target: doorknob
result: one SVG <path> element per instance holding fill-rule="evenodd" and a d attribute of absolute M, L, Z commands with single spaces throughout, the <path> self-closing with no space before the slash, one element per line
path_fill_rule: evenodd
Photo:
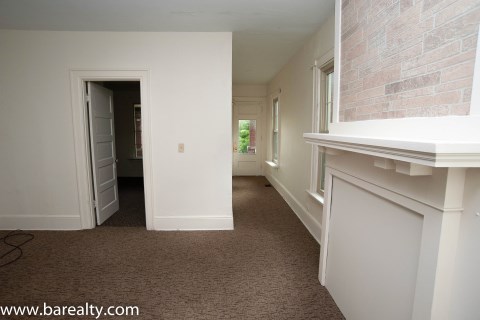
<path fill-rule="evenodd" d="M 117 159 L 115 159 L 115 163 L 118 163 L 119 160 Z"/>

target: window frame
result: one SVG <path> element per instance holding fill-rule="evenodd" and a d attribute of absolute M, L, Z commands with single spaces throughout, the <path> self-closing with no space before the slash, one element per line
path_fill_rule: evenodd
<path fill-rule="evenodd" d="M 272 146 L 271 155 L 271 162 L 278 166 L 279 162 L 280 150 L 280 108 L 279 97 L 275 96 L 272 100 L 272 141 L 271 148 Z M 275 140 L 274 138 L 276 134 L 277 139 L 275 144 Z M 276 159 L 275 156 L 275 148 L 276 150 Z"/>
<path fill-rule="evenodd" d="M 335 75 L 334 52 L 333 49 L 320 58 L 315 60 L 313 67 L 313 95 L 312 118 L 312 131 L 316 133 L 328 133 L 329 124 L 333 123 L 333 116 L 335 105 Z M 322 171 L 324 176 L 324 171 L 321 167 L 325 160 L 325 153 L 322 154 L 323 148 L 313 144 L 311 159 L 311 170 L 310 189 L 306 192 L 311 195 L 314 199 L 323 204 L 324 202 L 324 189 L 320 189 L 320 184 L 319 177 Z M 327 76 L 332 73 L 330 93 L 331 95 L 330 109 L 329 111 L 326 99 L 327 91 Z"/>
<path fill-rule="evenodd" d="M 133 158 L 136 159 L 143 159 L 143 143 L 140 138 L 140 143 L 138 143 L 137 138 L 138 140 L 137 133 L 140 132 L 140 137 L 142 134 L 143 129 L 142 131 L 143 126 L 142 121 L 142 109 L 141 104 L 133 104 L 133 124 L 134 126 L 133 131 L 134 141 L 133 152 L 134 150 Z M 136 119 L 136 110 L 140 108 L 140 130 L 137 130 Z M 141 155 L 139 155 L 137 145 L 140 145 Z"/>

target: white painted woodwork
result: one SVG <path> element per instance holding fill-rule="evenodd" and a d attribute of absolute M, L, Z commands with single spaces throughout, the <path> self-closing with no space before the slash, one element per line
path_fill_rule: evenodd
<path fill-rule="evenodd" d="M 380 168 L 387 170 L 395 169 L 396 167 L 395 163 L 394 161 L 390 159 L 380 158 L 375 158 L 374 161 L 374 166 Z"/>
<path fill-rule="evenodd" d="M 337 193 L 345 196 L 332 198 L 328 254 L 326 274 L 326 286 L 347 319 L 360 319 L 364 320 L 377 319 L 402 320 L 411 318 L 413 307 L 422 231 L 423 216 L 368 191 L 353 183 L 334 176 L 332 187 Z M 344 200 L 348 194 L 348 201 Z"/>
<path fill-rule="evenodd" d="M 411 176 L 420 176 L 431 175 L 432 173 L 432 167 L 421 165 L 414 163 L 410 163 L 402 161 L 395 161 L 395 169 L 397 173 L 400 173 L 405 174 Z"/>
<path fill-rule="evenodd" d="M 118 185 L 117 177 L 115 143 L 114 116 L 113 95 L 112 91 L 92 82 L 87 82 L 88 92 L 87 101 L 89 112 L 90 146 L 95 200 L 95 209 L 98 226 L 100 225 L 119 210 Z"/>
<path fill-rule="evenodd" d="M 458 274 L 455 258 L 461 235 L 460 230 L 466 193 L 464 189 L 467 167 L 480 168 L 479 149 L 480 143 L 473 141 L 416 140 L 384 139 L 367 136 L 304 134 L 305 141 L 328 149 L 343 150 L 342 154 L 327 156 L 325 200 L 322 224 L 322 243 L 320 255 L 319 274 L 320 282 L 327 287 L 347 319 L 372 320 L 394 319 L 435 320 L 451 319 L 452 299 L 455 278 Z"/>
<path fill-rule="evenodd" d="M 431 140 L 414 140 L 388 139 L 375 137 L 352 135 L 305 133 L 304 137 L 307 142 L 316 144 L 321 141 L 320 146 L 330 149 L 347 151 L 369 155 L 376 157 L 380 157 L 433 167 L 480 167 L 480 142 L 476 141 L 457 141 Z"/>
<path fill-rule="evenodd" d="M 263 98 L 233 98 L 233 112 L 232 135 L 233 150 L 232 163 L 233 176 L 257 176 L 262 174 L 262 167 L 264 155 L 264 141 L 263 137 L 264 133 L 264 118 L 265 104 Z M 239 120 L 256 120 L 256 154 L 243 154 L 238 152 L 239 140 Z"/>

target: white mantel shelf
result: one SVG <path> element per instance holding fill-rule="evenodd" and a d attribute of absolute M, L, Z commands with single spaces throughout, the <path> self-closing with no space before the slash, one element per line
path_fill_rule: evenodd
<path fill-rule="evenodd" d="M 306 142 L 330 149 L 348 151 L 372 156 L 418 164 L 433 167 L 456 167 L 461 168 L 476 167 L 480 167 L 480 142 L 460 141 L 417 140 L 407 140 L 385 139 L 374 137 L 368 137 L 343 135 L 312 133 L 304 133 L 304 138 Z"/>

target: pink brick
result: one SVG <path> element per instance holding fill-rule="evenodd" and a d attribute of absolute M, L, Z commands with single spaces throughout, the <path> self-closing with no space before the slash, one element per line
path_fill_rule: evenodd
<path fill-rule="evenodd" d="M 468 115 L 470 112 L 470 103 L 462 103 L 464 104 L 460 104 L 453 106 L 452 107 L 451 114 L 454 115 L 462 116 L 463 115 Z"/>
<path fill-rule="evenodd" d="M 434 29 L 425 35 L 424 46 L 424 50 L 427 51 L 432 50 L 439 47 L 448 42 L 457 40 L 457 39 L 469 36 L 476 33 L 478 29 L 478 21 L 480 21 L 480 8 L 478 8 L 461 17 Z"/>
<path fill-rule="evenodd" d="M 466 52 L 465 52 L 448 58 L 427 66 L 427 72 L 432 72 L 457 65 L 464 62 L 470 62 L 473 68 L 474 61 L 475 57 L 475 50 L 471 50 Z"/>
<path fill-rule="evenodd" d="M 405 26 L 410 26 L 411 31 L 415 32 L 412 27 L 418 25 L 420 21 L 420 14 L 422 10 L 422 4 L 418 3 L 415 7 L 411 8 L 397 17 L 389 21 L 388 25 L 386 26 L 386 30 L 387 34 L 391 34 L 399 32 L 405 32 Z"/>
<path fill-rule="evenodd" d="M 442 71 L 441 82 L 443 83 L 459 79 L 466 78 L 471 78 L 473 75 L 473 68 L 474 64 L 473 61 L 469 62 L 460 65 L 456 65 Z"/>
<path fill-rule="evenodd" d="M 457 0 L 449 6 L 445 8 L 436 14 L 435 19 L 435 27 L 440 26 L 445 23 L 450 21 L 455 18 L 457 18 L 461 15 L 475 8 L 478 4 L 478 0 Z"/>
<path fill-rule="evenodd" d="M 475 50 L 477 46 L 477 39 L 478 39 L 477 35 L 473 35 L 462 40 L 462 51 L 464 51 Z"/>
<path fill-rule="evenodd" d="M 368 105 L 361 107 L 356 108 L 356 114 L 359 115 L 369 114 L 382 112 L 383 110 L 383 105 L 381 104 L 377 104 L 375 105 Z"/>
<path fill-rule="evenodd" d="M 353 109 L 346 109 L 345 112 L 345 116 L 344 114 L 345 121 L 355 121 L 356 119 L 356 109 L 352 108 Z"/>
<path fill-rule="evenodd" d="M 402 67 L 405 70 L 416 68 L 438 61 L 459 53 L 461 45 L 461 40 L 443 46 L 435 50 L 429 52 L 423 55 L 420 55 L 416 57 L 403 62 Z"/>
<path fill-rule="evenodd" d="M 439 84 L 439 85 L 435 87 L 435 91 L 438 93 L 460 89 L 468 87 L 472 85 L 472 79 L 470 78 L 465 78 L 463 79 L 457 80 L 445 83 Z"/>
<path fill-rule="evenodd" d="M 421 66 L 413 69 L 402 70 L 401 75 L 402 79 L 407 78 L 415 77 L 421 75 L 427 74 L 427 67 L 425 66 Z"/>
<path fill-rule="evenodd" d="M 391 66 L 380 71 L 372 74 L 364 78 L 363 88 L 366 89 L 376 87 L 392 82 L 400 80 L 400 63 L 395 65 Z"/>
<path fill-rule="evenodd" d="M 366 50 L 366 42 L 361 42 L 363 43 L 360 43 L 351 49 L 347 51 L 346 52 L 346 58 L 349 59 L 353 59 L 364 54 Z"/>
<path fill-rule="evenodd" d="M 472 92 L 472 88 L 470 87 L 471 88 L 467 88 L 463 90 L 463 97 L 462 101 L 465 102 L 470 103 L 471 101 Z"/>
<path fill-rule="evenodd" d="M 468 114 L 471 95 L 471 85 L 477 38 L 478 24 L 480 20 L 480 8 L 478 0 L 344 0 L 342 4 L 342 54 L 340 62 L 342 67 L 341 82 L 340 121 L 352 121 L 401 117 L 460 115 Z"/>
<path fill-rule="evenodd" d="M 372 2 L 373 5 L 370 9 L 369 15 L 375 16 L 380 15 L 384 12 L 390 13 L 388 11 L 389 8 L 393 7 L 398 4 L 398 1 L 392 0 L 377 0 Z"/>
<path fill-rule="evenodd" d="M 429 95 L 433 95 L 435 92 L 435 88 L 432 86 L 428 86 L 430 87 L 425 87 L 412 90 L 399 93 L 398 96 L 399 99 L 402 99 L 416 97 Z"/>
<path fill-rule="evenodd" d="M 357 99 L 355 94 L 349 95 L 343 94 L 340 96 L 340 100 L 341 104 L 347 104 L 353 102 L 355 102 Z"/>
<path fill-rule="evenodd" d="M 384 94 L 384 86 L 380 86 L 373 88 L 364 90 L 360 92 L 356 95 L 356 99 L 360 100 L 380 96 Z"/>
<path fill-rule="evenodd" d="M 423 9 L 423 14 L 427 15 L 431 15 L 436 13 L 452 4 L 453 3 L 458 0 L 427 0 L 423 1 L 423 6 L 422 11 Z"/>
<path fill-rule="evenodd" d="M 445 116 L 449 115 L 450 111 L 449 107 L 447 106 L 437 106 L 435 107 L 426 107 L 411 109 L 407 110 L 407 117 L 434 117 Z"/>
<path fill-rule="evenodd" d="M 342 50 L 349 50 L 353 48 L 359 44 L 363 41 L 363 28 L 361 27 L 357 27 L 353 33 L 349 37 L 342 41 Z"/>
<path fill-rule="evenodd" d="M 415 89 L 428 86 L 431 86 L 439 83 L 440 79 L 440 72 L 431 73 L 423 75 L 412 78 L 405 79 L 405 80 L 389 84 L 385 86 L 385 93 L 387 94 L 401 92 Z"/>
<path fill-rule="evenodd" d="M 382 61 L 382 64 L 385 66 L 391 65 L 395 63 L 402 62 L 407 60 L 418 56 L 421 55 L 422 51 L 423 44 L 419 41 L 417 44 L 413 46 L 406 49 L 402 50 L 395 54 L 390 56 Z"/>
<path fill-rule="evenodd" d="M 433 96 L 419 96 L 421 97 L 416 97 L 404 99 L 393 101 L 393 105 L 396 110 L 398 108 L 403 109 L 407 109 L 418 108 L 434 106 L 435 104 L 435 97 Z"/>
<path fill-rule="evenodd" d="M 344 73 L 343 71 L 342 74 L 342 81 L 348 82 L 352 82 L 358 79 L 358 70 L 353 69 L 355 70 L 350 70 Z"/>
<path fill-rule="evenodd" d="M 442 94 L 437 94 L 434 101 L 435 105 L 454 104 L 460 102 L 461 98 L 461 92 L 457 90 L 458 91 L 453 91 L 441 93 Z"/>

